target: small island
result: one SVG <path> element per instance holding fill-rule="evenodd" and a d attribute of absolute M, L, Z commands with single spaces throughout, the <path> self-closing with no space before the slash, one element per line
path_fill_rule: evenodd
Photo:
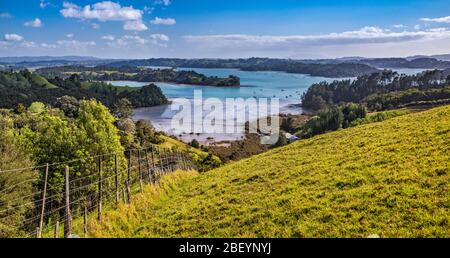
<path fill-rule="evenodd" d="M 160 69 L 156 69 L 134 66 L 119 66 L 119 67 L 104 65 L 92 67 L 80 66 L 69 66 L 49 67 L 37 69 L 36 73 L 40 74 L 46 77 L 55 77 L 66 78 L 76 73 L 82 80 L 107 81 L 121 81 L 152 82 L 162 82 L 182 84 L 208 86 L 225 87 L 240 87 L 240 78 L 236 76 L 231 75 L 227 77 L 223 78 L 215 76 L 207 76 L 193 71 L 177 70 L 169 68 Z"/>

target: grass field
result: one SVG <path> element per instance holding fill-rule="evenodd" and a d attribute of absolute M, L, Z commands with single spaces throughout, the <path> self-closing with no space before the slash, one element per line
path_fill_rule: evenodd
<path fill-rule="evenodd" d="M 106 213 L 103 224 L 91 223 L 89 236 L 94 237 L 366 237 L 371 234 L 377 234 L 381 237 L 450 237 L 450 105 L 422 112 L 404 115 L 380 122 L 367 124 L 314 137 L 243 160 L 197 176 L 190 173 L 177 173 L 176 183 L 163 185 L 164 191 L 153 194 L 151 190 L 134 201 L 132 205 Z"/>

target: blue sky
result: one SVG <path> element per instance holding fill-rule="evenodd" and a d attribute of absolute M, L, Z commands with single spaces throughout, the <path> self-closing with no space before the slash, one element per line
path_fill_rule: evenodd
<path fill-rule="evenodd" d="M 90 55 L 100 57 L 123 58 L 176 57 L 249 57 L 253 56 L 291 58 L 329 58 L 347 56 L 363 56 L 376 57 L 450 53 L 450 0 L 400 0 L 394 1 L 380 0 L 376 1 L 298 0 L 139 0 L 104 1 L 98 0 L 28 0 L 14 1 L 0 0 L 0 56 L 47 55 Z"/>

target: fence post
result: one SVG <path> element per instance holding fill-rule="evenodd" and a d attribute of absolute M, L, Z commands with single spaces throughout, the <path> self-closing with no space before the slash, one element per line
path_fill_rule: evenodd
<path fill-rule="evenodd" d="M 122 190 L 123 198 L 123 202 L 126 203 L 127 203 L 126 197 L 126 193 L 125 186 Z"/>
<path fill-rule="evenodd" d="M 148 157 L 148 153 L 146 149 L 144 152 L 145 156 L 146 164 L 146 167 L 147 181 L 151 183 L 150 165 Z"/>
<path fill-rule="evenodd" d="M 35 237 L 38 238 L 40 238 L 39 234 L 40 232 L 40 227 L 36 227 L 36 233 Z"/>
<path fill-rule="evenodd" d="M 101 222 L 102 212 L 102 174 L 102 157 L 100 156 L 98 160 L 98 221 Z"/>
<path fill-rule="evenodd" d="M 130 197 L 131 193 L 130 189 L 131 179 L 131 157 L 132 153 L 130 149 L 128 152 L 129 153 L 128 158 L 128 162 L 127 177 L 126 184 L 127 198 L 129 204 L 130 202 Z"/>
<path fill-rule="evenodd" d="M 127 197 L 127 203 L 130 204 L 131 200 L 131 192 L 130 185 L 129 181 L 126 181 Z"/>
<path fill-rule="evenodd" d="M 71 235 L 72 227 L 72 221 L 70 207 L 70 198 L 69 179 L 69 168 L 70 167 L 66 166 L 65 171 L 65 198 L 66 204 L 65 213 L 64 232 L 64 237 L 67 238 Z"/>
<path fill-rule="evenodd" d="M 151 145 L 151 156 L 152 164 L 151 179 L 152 183 L 155 183 L 156 179 L 155 171 L 156 171 L 155 163 L 154 152 L 154 147 L 155 146 Z"/>
<path fill-rule="evenodd" d="M 47 163 L 46 165 L 44 177 L 44 184 L 42 198 L 41 211 L 39 225 L 38 229 L 37 238 L 41 238 L 42 234 L 43 223 L 45 207 L 46 199 L 46 194 L 48 181 L 48 176 L 49 164 Z"/>
<path fill-rule="evenodd" d="M 162 152 L 160 148 L 158 148 L 158 154 L 160 155 L 158 155 L 160 163 L 161 171 L 162 175 L 164 172 L 164 160 Z"/>
<path fill-rule="evenodd" d="M 59 221 L 56 221 L 54 229 L 54 238 L 58 238 L 59 236 Z"/>
<path fill-rule="evenodd" d="M 119 184 L 118 167 L 118 158 L 116 153 L 115 156 L 115 165 L 114 169 L 115 175 L 115 180 L 116 196 L 116 205 L 120 204 L 119 203 Z"/>
<path fill-rule="evenodd" d="M 138 150 L 138 172 L 139 180 L 140 188 L 140 192 L 143 193 L 143 184 L 142 179 L 141 162 L 141 152 L 142 151 Z"/>
<path fill-rule="evenodd" d="M 85 204 L 84 209 L 83 225 L 84 238 L 85 237 L 86 239 L 87 235 L 87 207 Z"/>

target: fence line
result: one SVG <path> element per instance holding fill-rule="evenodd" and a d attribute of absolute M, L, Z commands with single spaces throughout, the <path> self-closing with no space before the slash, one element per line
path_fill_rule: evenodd
<path fill-rule="evenodd" d="M 116 153 L 92 156 L 88 158 L 48 164 L 27 168 L 21 168 L 6 170 L 0 170 L 2 174 L 28 173 L 37 174 L 34 179 L 27 179 L 9 186 L 5 186 L 0 192 L 0 237 L 39 237 L 59 236 L 62 228 L 65 237 L 71 237 L 74 233 L 87 235 L 87 224 L 83 226 L 83 232 L 73 232 L 72 221 L 83 217 L 86 224 L 86 217 L 96 212 L 98 221 L 102 221 L 102 208 L 107 205 L 117 205 L 121 202 L 130 203 L 131 195 L 143 191 L 144 184 L 157 184 L 163 175 L 179 170 L 191 170 L 196 168 L 189 156 L 185 153 L 152 145 L 148 148 L 142 149 L 132 149 L 125 151 L 126 160 L 119 160 L 120 156 Z M 11 194 L 18 187 L 28 187 L 29 191 L 20 196 L 14 196 L 9 200 L 2 200 L 2 195 Z"/>

